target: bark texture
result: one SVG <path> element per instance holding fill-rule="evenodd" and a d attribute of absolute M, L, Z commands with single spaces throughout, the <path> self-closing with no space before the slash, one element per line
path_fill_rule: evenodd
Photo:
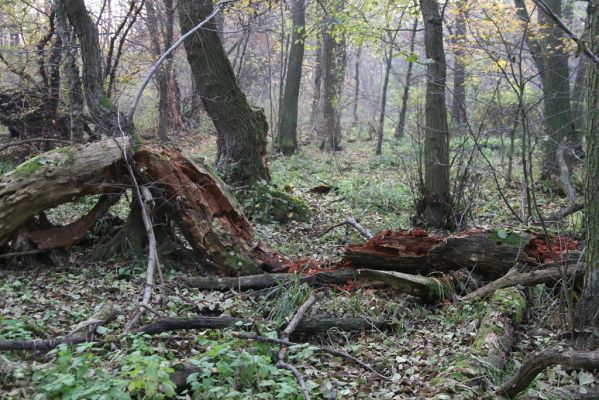
<path fill-rule="evenodd" d="M 260 110 L 251 108 L 244 94 L 238 86 L 235 75 L 217 34 L 214 19 L 207 24 L 206 28 L 196 32 L 184 43 L 188 61 L 192 68 L 205 109 L 214 123 L 218 133 L 216 166 L 230 184 L 242 185 L 249 184 L 261 179 L 269 180 L 269 173 L 266 162 L 266 147 L 268 126 L 264 113 Z M 211 0 L 179 0 L 179 18 L 182 34 L 186 33 L 203 20 L 213 11 Z"/>
<path fill-rule="evenodd" d="M 297 136 L 298 114 L 298 101 L 300 89 L 304 52 L 305 30 L 305 7 L 304 0 L 289 0 L 290 8 L 292 15 L 292 23 L 291 44 L 287 68 L 285 88 L 281 103 L 279 127 L 278 144 L 279 151 L 286 155 L 291 155 L 297 150 L 298 144 Z"/>
<path fill-rule="evenodd" d="M 427 80 L 425 114 L 424 165 L 424 184 L 422 188 L 422 197 L 418 209 L 420 216 L 428 227 L 441 228 L 450 226 L 451 206 L 449 176 L 449 138 L 445 95 L 446 73 L 446 62 L 443 44 L 443 34 L 442 21 L 436 0 L 420 0 L 420 5 L 425 27 L 425 42 L 426 58 L 432 61 L 427 65 Z"/>
<path fill-rule="evenodd" d="M 587 77 L 588 81 L 587 102 L 588 107 L 586 136 L 587 140 L 586 155 L 585 198 L 586 224 L 586 250 L 584 283 L 582 296 L 578 308 L 578 324 L 580 328 L 594 328 L 599 327 L 599 193 L 599 64 L 588 62 Z M 588 3 L 587 19 L 587 25 L 589 32 L 588 46 L 596 55 L 599 51 L 599 0 L 593 0 Z"/>

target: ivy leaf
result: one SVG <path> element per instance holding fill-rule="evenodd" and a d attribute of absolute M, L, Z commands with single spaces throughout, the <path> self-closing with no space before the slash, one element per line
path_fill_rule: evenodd
<path fill-rule="evenodd" d="M 508 235 L 506 230 L 504 229 L 499 229 L 497 232 L 498 237 L 501 239 L 506 239 Z"/>

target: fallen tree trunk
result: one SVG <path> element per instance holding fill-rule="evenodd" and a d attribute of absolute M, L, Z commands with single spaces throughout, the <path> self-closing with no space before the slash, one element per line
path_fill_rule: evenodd
<path fill-rule="evenodd" d="M 69 247 L 82 238 L 119 198 L 124 186 L 131 185 L 131 179 L 125 167 L 124 152 L 132 150 L 129 139 L 121 138 L 92 143 L 83 146 L 59 148 L 28 160 L 0 178 L 0 249 L 26 239 L 31 244 L 24 250 L 36 250 Z M 262 261 L 252 253 L 251 244 L 253 233 L 250 224 L 224 184 L 203 165 L 185 156 L 179 151 L 163 147 L 141 146 L 128 158 L 133 164 L 138 181 L 151 188 L 152 197 L 159 206 L 154 208 L 152 218 L 158 221 L 168 221 L 179 228 L 208 271 L 226 275 L 241 275 L 261 272 Z M 46 210 L 91 194 L 103 194 L 97 204 L 85 215 L 67 226 L 51 226 L 41 219 L 34 219 Z M 131 236 L 117 233 L 100 254 L 110 254 L 112 241 L 118 247 Z M 130 228 L 131 233 L 141 245 L 145 230 Z M 135 215 L 134 203 L 129 220 L 139 222 L 140 216 Z M 172 237 L 174 243 L 180 239 Z"/>
<path fill-rule="evenodd" d="M 35 216 L 47 209 L 72 201 L 84 195 L 105 193 L 111 191 L 120 191 L 117 178 L 122 174 L 114 170 L 122 159 L 121 147 L 129 144 L 128 139 L 116 139 L 107 141 L 92 143 L 84 146 L 59 148 L 33 158 L 20 165 L 12 171 L 2 176 L 0 180 L 0 247 L 4 246 L 12 237 L 15 232 Z"/>
<path fill-rule="evenodd" d="M 512 398 L 521 392 L 525 390 L 536 377 L 536 376 L 547 368 L 556 365 L 560 365 L 569 369 L 585 369 L 593 371 L 599 369 L 599 349 L 591 352 L 571 350 L 561 352 L 553 350 L 549 350 L 544 352 L 539 353 L 525 362 L 514 376 L 500 387 L 499 392 Z"/>
<path fill-rule="evenodd" d="M 336 284 L 343 284 L 355 277 L 355 271 L 351 269 L 343 269 L 327 272 L 320 272 L 313 274 L 280 273 L 251 275 L 239 277 L 195 277 L 184 279 L 189 286 L 202 290 L 217 290 L 221 291 L 233 289 L 238 290 L 262 289 L 287 282 L 297 281 L 301 283 L 307 283 L 315 285 Z"/>
<path fill-rule="evenodd" d="M 489 277 L 501 276 L 517 263 L 534 266 L 539 266 L 549 262 L 567 262 L 578 261 L 578 241 L 556 237 L 546 238 L 541 235 L 530 233 L 485 232 L 471 231 L 449 236 L 438 235 L 419 230 L 408 232 L 394 232 L 386 230 L 376 235 L 364 244 L 354 244 L 347 246 L 343 259 L 358 267 L 425 275 L 435 272 L 440 272 L 462 268 L 467 268 Z M 554 254 L 558 260 L 552 259 Z"/>

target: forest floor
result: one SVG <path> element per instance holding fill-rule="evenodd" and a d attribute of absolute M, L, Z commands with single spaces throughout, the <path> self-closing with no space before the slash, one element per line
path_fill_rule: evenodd
<path fill-rule="evenodd" d="M 529 308 L 516 333 L 515 347 L 505 370 L 500 371 L 476 359 L 480 366 L 468 383 L 455 380 L 450 368 L 455 360 L 470 357 L 469 351 L 484 311 L 484 301 L 426 306 L 406 295 L 360 282 L 355 285 L 329 286 L 308 315 L 386 319 L 392 321 L 392 329 L 354 333 L 332 330 L 324 334 L 292 337 L 296 342 L 331 346 L 345 350 L 391 378 L 385 381 L 344 359 L 320 353 L 308 345 L 290 348 L 288 359 L 306 379 L 313 398 L 332 399 L 496 399 L 495 391 L 532 353 L 565 345 L 560 303 L 553 287 L 537 286 L 526 290 Z M 6 399 L 173 398 L 173 388 L 166 379 L 173 366 L 192 360 L 206 372 L 193 378 L 196 399 L 235 398 L 302 399 L 295 378 L 287 371 L 276 369 L 271 356 L 276 347 L 240 339 L 233 334 L 244 329 L 243 325 L 230 330 L 182 331 L 151 336 L 130 335 L 117 344 L 65 346 L 50 352 L 0 352 L 0 397 Z M 346 244 L 364 241 L 354 230 L 342 226 L 320 237 L 319 233 L 351 216 L 374 232 L 384 229 L 409 229 L 414 201 L 414 159 L 408 155 L 410 148 L 387 149 L 384 158 L 373 157 L 374 142 L 355 142 L 334 157 L 306 147 L 299 156 L 274 159 L 271 164 L 273 185 L 308 202 L 312 215 L 305 222 L 265 223 L 264 209 L 255 207 L 251 199 L 244 204 L 253 218 L 256 239 L 291 258 L 310 257 L 338 261 Z M 121 332 L 144 285 L 145 260 L 111 260 L 93 263 L 86 258 L 87 247 L 74 248 L 60 265 L 13 265 L 0 270 L 0 340 L 23 339 L 60 335 L 91 316 L 97 306 L 110 300 L 118 311 L 116 320 L 106 327 L 105 334 Z M 168 316 L 227 315 L 259 321 L 263 335 L 271 335 L 291 317 L 314 289 L 294 282 L 274 288 L 247 292 L 223 292 L 201 291 L 187 287 L 183 279 L 197 272 L 193 265 L 182 265 L 167 258 L 163 259 L 168 305 L 161 306 L 157 295 L 155 309 Z M 499 200 L 490 176 L 480 169 L 481 182 L 471 196 L 475 205 L 469 225 L 507 227 L 513 219 Z M 567 372 L 556 366 L 541 374 L 526 394 L 532 398 L 567 398 L 547 394 L 549 388 L 577 386 L 581 392 L 596 385 L 597 377 L 585 372 Z M 189 152 L 208 158 L 214 153 L 214 138 L 208 137 L 196 147 L 186 146 Z M 77 204 L 55 210 L 52 217 L 65 222 L 89 205 Z M 563 203 L 546 195 L 540 201 L 549 214 Z M 519 205 L 520 190 L 507 189 L 507 199 Z M 324 185 L 333 188 L 329 193 L 312 193 L 311 188 Z M 575 230 L 579 223 L 574 216 L 567 228 Z M 179 398 L 193 397 L 183 393 Z"/>

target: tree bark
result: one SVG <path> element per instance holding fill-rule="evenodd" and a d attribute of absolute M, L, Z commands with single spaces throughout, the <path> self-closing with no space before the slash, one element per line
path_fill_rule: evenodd
<path fill-rule="evenodd" d="M 232 68 L 216 32 L 216 23 L 210 20 L 206 28 L 195 32 L 184 44 L 191 67 L 200 91 L 205 109 L 213 121 L 218 133 L 216 166 L 228 183 L 236 185 L 246 185 L 261 179 L 266 180 L 270 179 L 266 161 L 266 149 L 268 125 L 263 112 L 250 107 L 245 95 L 239 88 Z M 213 9 L 210 0 L 195 1 L 191 0 L 179 0 L 179 16 L 182 33 L 187 32 L 209 15 Z"/>
<path fill-rule="evenodd" d="M 290 8 L 292 15 L 292 23 L 291 46 L 287 68 L 285 88 L 281 103 L 278 140 L 278 149 L 285 155 L 290 155 L 296 152 L 298 146 L 297 135 L 298 107 L 298 102 L 300 87 L 304 52 L 305 30 L 305 9 L 304 0 L 289 0 Z"/>
<path fill-rule="evenodd" d="M 403 90 L 401 105 L 398 122 L 395 132 L 394 137 L 399 140 L 405 135 L 405 125 L 409 96 L 409 92 L 411 84 L 413 67 L 414 62 L 410 60 L 408 62 L 408 66 L 405 78 L 405 82 Z M 410 58 L 414 54 L 415 42 L 418 25 L 418 16 L 415 16 L 412 30 L 410 36 L 410 46 L 409 44 Z"/>
<path fill-rule="evenodd" d="M 420 6 L 425 26 L 425 43 L 426 57 L 432 61 L 427 65 L 427 81 L 425 115 L 426 120 L 424 146 L 424 185 L 421 189 L 421 204 L 418 211 L 427 226 L 437 228 L 442 228 L 450 226 L 451 206 L 449 175 L 449 138 L 445 97 L 446 71 L 446 62 L 443 44 L 443 34 L 442 21 L 436 0 L 420 0 Z"/>
<path fill-rule="evenodd" d="M 382 147 L 384 135 L 384 131 L 386 114 L 387 92 L 389 80 L 390 73 L 393 59 L 392 55 L 393 51 L 392 46 L 390 46 L 389 51 L 385 58 L 385 66 L 383 83 L 381 99 L 381 104 L 379 118 L 378 130 L 377 139 L 377 143 L 375 153 L 377 155 L 381 155 L 382 151 Z M 388 39 L 394 43 L 395 36 L 388 34 Z"/>
<path fill-rule="evenodd" d="M 357 51 L 355 56 L 354 73 L 354 90 L 353 109 L 352 113 L 353 121 L 353 127 L 354 129 L 358 128 L 359 130 L 358 110 L 360 94 L 360 69 L 362 49 L 362 45 L 360 45 Z"/>
<path fill-rule="evenodd" d="M 466 122 L 466 86 L 465 88 L 466 73 L 464 41 L 466 33 L 466 0 L 459 0 L 456 4 L 455 34 L 453 38 L 454 54 L 454 72 L 452 114 L 452 118 L 459 135 L 462 131 Z"/>
<path fill-rule="evenodd" d="M 88 13 L 83 0 L 56 0 L 63 2 L 65 11 L 72 25 L 79 40 L 83 64 L 82 73 L 82 79 L 86 103 L 100 133 L 109 136 L 119 135 L 122 127 L 126 133 L 131 133 L 133 126 L 122 115 L 119 122 L 118 111 L 109 99 L 103 87 L 103 61 L 99 41 L 97 28 Z"/>
<path fill-rule="evenodd" d="M 584 283 L 582 297 L 578 305 L 577 316 L 577 324 L 580 329 L 599 327 L 599 193 L 599 64 L 588 62 L 587 77 L 588 88 L 587 93 L 587 118 L 586 137 L 587 141 L 586 152 L 586 169 L 584 197 L 586 216 L 586 250 Z M 595 54 L 599 53 L 599 40 L 595 40 L 599 35 L 599 0 L 593 0 L 588 2 L 587 17 L 587 25 L 590 39 L 588 45 Z M 582 342 L 579 347 L 583 347 Z"/>

